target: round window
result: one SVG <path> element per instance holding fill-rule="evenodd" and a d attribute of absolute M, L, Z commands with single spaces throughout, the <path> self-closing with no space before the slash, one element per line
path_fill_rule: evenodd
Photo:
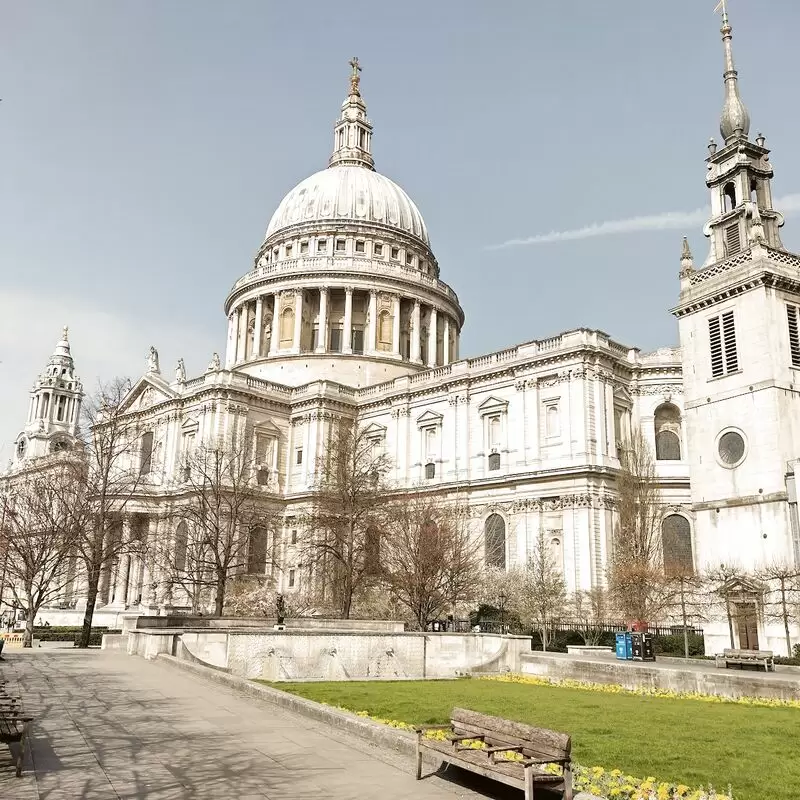
<path fill-rule="evenodd" d="M 744 439 L 741 434 L 736 431 L 727 431 L 718 439 L 718 451 L 720 460 L 724 466 L 735 467 L 744 459 L 746 447 Z"/>

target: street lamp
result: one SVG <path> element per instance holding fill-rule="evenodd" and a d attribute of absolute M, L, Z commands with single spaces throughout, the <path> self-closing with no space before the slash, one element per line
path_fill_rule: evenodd
<path fill-rule="evenodd" d="M 500 613 L 501 621 L 501 633 L 502 635 L 505 631 L 504 619 L 505 605 L 508 598 L 505 593 L 501 591 L 498 596 L 498 605 Z"/>

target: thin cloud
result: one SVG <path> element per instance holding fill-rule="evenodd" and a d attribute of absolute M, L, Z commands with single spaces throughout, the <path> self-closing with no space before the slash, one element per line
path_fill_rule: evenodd
<path fill-rule="evenodd" d="M 488 246 L 487 249 L 494 250 L 506 248 L 586 239 L 605 236 L 644 232 L 671 230 L 687 230 L 704 224 L 710 216 L 710 208 L 701 208 L 693 211 L 669 211 L 653 215 L 633 217 L 625 219 L 599 222 L 579 228 L 540 234 L 524 238 L 512 239 L 502 243 Z M 800 193 L 788 195 L 775 201 L 774 207 L 785 214 L 793 214 L 800 211 Z"/>

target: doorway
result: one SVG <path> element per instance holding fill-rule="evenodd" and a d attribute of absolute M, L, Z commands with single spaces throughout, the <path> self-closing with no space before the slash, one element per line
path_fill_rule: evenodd
<path fill-rule="evenodd" d="M 741 602 L 736 604 L 736 616 L 738 631 L 739 645 L 739 649 L 759 650 L 758 629 L 758 624 L 756 604 L 751 602 Z"/>

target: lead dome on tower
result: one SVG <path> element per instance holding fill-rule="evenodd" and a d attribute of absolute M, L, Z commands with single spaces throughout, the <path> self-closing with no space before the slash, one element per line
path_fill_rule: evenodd
<path fill-rule="evenodd" d="M 266 233 L 265 242 L 296 225 L 338 221 L 353 223 L 362 222 L 404 232 L 422 241 L 426 246 L 430 246 L 427 229 L 420 211 L 405 191 L 390 179 L 365 166 L 339 163 L 318 172 L 302 181 L 285 196 L 270 220 Z"/>

